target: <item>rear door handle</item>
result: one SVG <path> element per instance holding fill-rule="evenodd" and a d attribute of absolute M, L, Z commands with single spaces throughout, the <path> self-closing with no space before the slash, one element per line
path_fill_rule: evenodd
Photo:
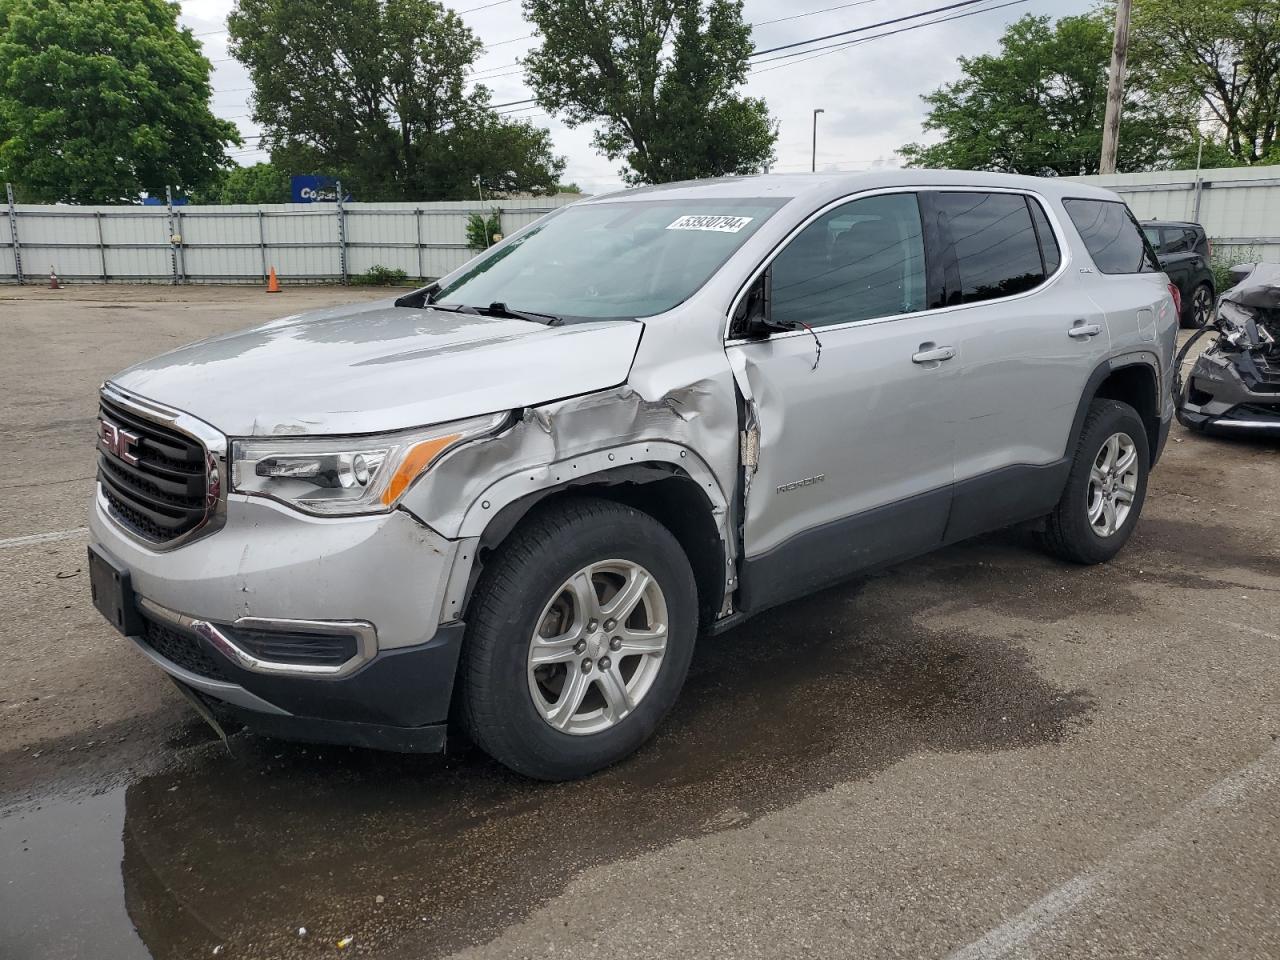
<path fill-rule="evenodd" d="M 1101 327 L 1099 324 L 1087 323 L 1082 320 L 1078 320 L 1068 331 L 1068 335 L 1073 338 L 1080 339 L 1090 338 L 1101 333 Z"/>
<path fill-rule="evenodd" d="M 940 362 L 955 358 L 956 350 L 951 346 L 937 346 L 931 342 L 920 344 L 920 350 L 912 355 L 912 362 L 918 364 L 930 364 L 935 365 Z"/>

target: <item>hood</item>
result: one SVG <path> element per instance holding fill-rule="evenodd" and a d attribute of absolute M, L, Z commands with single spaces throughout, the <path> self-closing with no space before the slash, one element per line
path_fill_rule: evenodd
<path fill-rule="evenodd" d="M 1232 270 L 1233 277 L 1243 274 L 1236 284 L 1223 294 L 1223 299 L 1243 306 L 1269 310 L 1280 309 L 1280 263 L 1270 263 L 1264 262 L 1251 265 L 1239 265 Z M 1250 267 L 1249 273 L 1243 272 Z"/>
<path fill-rule="evenodd" d="M 390 300 L 294 315 L 254 328 L 201 341 L 133 366 L 110 380 L 121 388 L 199 417 L 230 436 L 369 433 L 439 423 L 471 416 L 534 405 L 620 385 L 627 379 L 644 326 L 638 321 L 604 321 L 549 327 L 541 323 L 395 306 Z"/>

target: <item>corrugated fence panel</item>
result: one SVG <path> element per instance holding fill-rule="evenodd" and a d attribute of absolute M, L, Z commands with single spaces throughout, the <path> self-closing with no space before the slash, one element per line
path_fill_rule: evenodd
<path fill-rule="evenodd" d="M 165 282 L 173 282 L 173 254 L 169 239 L 168 216 L 163 208 L 148 208 L 136 212 L 127 208 L 95 207 L 96 216 L 91 215 L 81 222 L 95 221 L 94 230 L 100 225 L 105 259 L 105 271 L 109 279 L 122 280 L 157 280 Z M 25 238 L 26 220 L 22 219 L 19 224 L 21 236 Z"/>
<path fill-rule="evenodd" d="M 264 228 L 267 239 L 269 267 L 274 266 L 281 278 L 310 279 L 341 279 L 341 269 L 338 224 L 335 207 L 325 204 L 291 205 L 264 205 Z"/>
<path fill-rule="evenodd" d="M 256 206 L 190 206 L 178 208 L 177 229 L 182 238 L 180 269 L 182 275 L 195 278 L 215 277 L 258 281 L 264 277 L 262 238 L 259 225 L 260 218 Z"/>
<path fill-rule="evenodd" d="M 259 282 L 273 266 L 282 279 L 298 281 L 332 281 L 343 277 L 343 250 L 338 207 L 333 204 L 268 204 L 216 206 L 176 206 L 171 217 L 166 206 L 128 206 L 14 205 L 24 277 L 28 282 L 43 281 L 52 265 L 62 279 L 93 281 L 209 282 Z M 443 276 L 475 256 L 466 246 L 467 217 L 500 209 L 503 232 L 509 234 L 579 196 L 565 195 L 552 198 L 521 198 L 482 202 L 477 200 L 428 203 L 347 203 L 343 218 L 347 276 L 358 276 L 377 265 L 402 270 L 411 278 Z M 6 209 L 0 207 L 0 282 L 17 279 Z"/>
<path fill-rule="evenodd" d="M 408 276 L 420 277 L 417 247 L 416 212 L 414 207 L 396 208 L 371 204 L 353 204 L 346 205 L 346 237 L 348 248 L 348 272 L 353 275 L 364 273 L 375 266 L 404 270 Z"/>

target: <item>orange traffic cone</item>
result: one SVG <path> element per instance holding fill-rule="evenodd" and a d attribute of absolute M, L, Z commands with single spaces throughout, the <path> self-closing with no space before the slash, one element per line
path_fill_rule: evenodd
<path fill-rule="evenodd" d="M 54 268 L 52 265 L 50 269 L 49 289 L 57 290 L 61 288 Z"/>
<path fill-rule="evenodd" d="M 273 265 L 269 270 L 268 283 L 266 293 L 278 293 L 282 291 Z"/>

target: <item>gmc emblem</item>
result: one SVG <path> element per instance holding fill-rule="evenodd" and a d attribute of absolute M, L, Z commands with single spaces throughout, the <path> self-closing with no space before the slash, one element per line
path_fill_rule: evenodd
<path fill-rule="evenodd" d="M 139 459 L 134 451 L 141 439 L 138 435 L 124 429 L 104 418 L 99 418 L 99 445 L 110 454 L 130 465 L 138 465 Z"/>

